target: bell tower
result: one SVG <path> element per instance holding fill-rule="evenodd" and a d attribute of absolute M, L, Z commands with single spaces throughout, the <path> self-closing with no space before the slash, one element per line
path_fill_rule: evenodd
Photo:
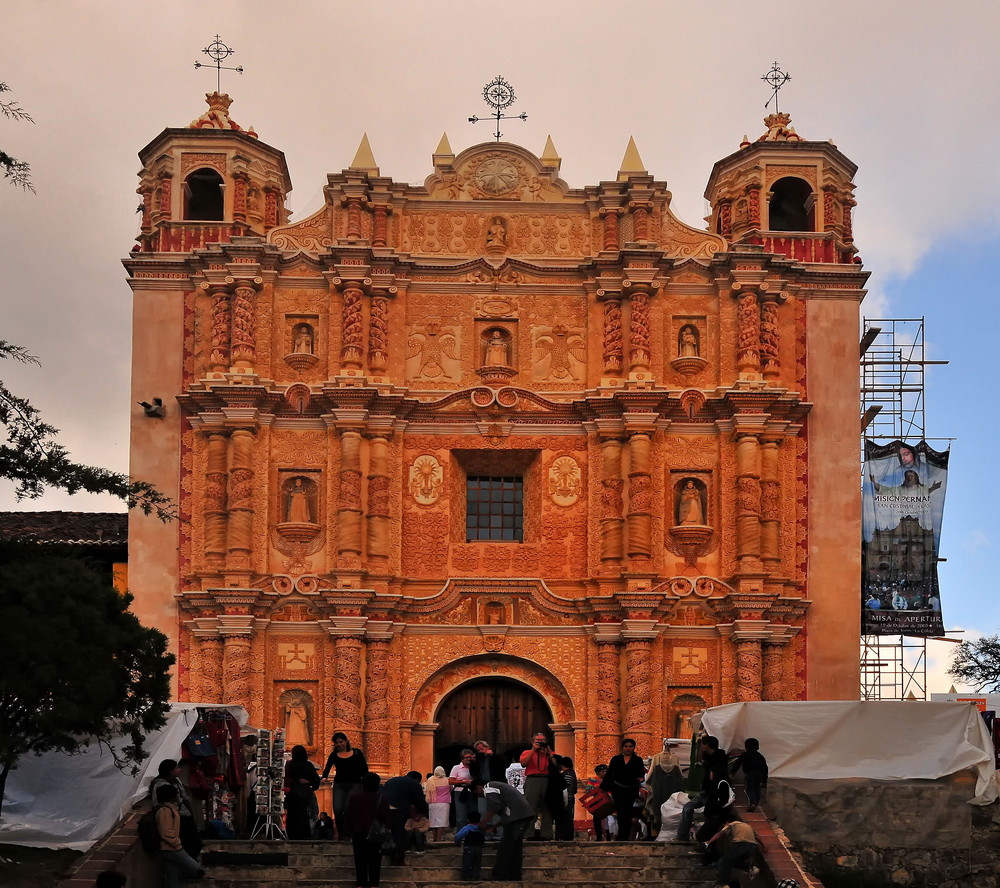
<path fill-rule="evenodd" d="M 138 243 L 138 252 L 186 252 L 213 243 L 229 242 L 234 237 L 253 235 L 265 236 L 270 229 L 289 221 L 284 199 L 292 187 L 283 153 L 260 141 L 252 128 L 243 128 L 228 115 L 232 99 L 226 94 L 215 92 L 206 95 L 208 110 L 186 127 L 166 129 L 138 154 L 142 163 L 138 192 L 143 198 L 143 214 Z"/>
<path fill-rule="evenodd" d="M 717 162 L 713 169 L 704 195 L 713 208 L 708 220 L 710 229 L 734 244 L 752 244 L 762 246 L 765 252 L 782 255 L 801 262 L 850 263 L 855 261 L 851 214 L 855 202 L 853 177 L 858 168 L 829 141 L 806 141 L 796 133 L 788 114 L 776 112 L 765 117 L 766 132 L 753 143 L 744 138 L 738 151 Z"/>

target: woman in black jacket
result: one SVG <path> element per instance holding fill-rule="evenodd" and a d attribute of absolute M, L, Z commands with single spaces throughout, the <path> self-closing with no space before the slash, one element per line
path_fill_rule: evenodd
<path fill-rule="evenodd" d="M 633 810 L 640 791 L 640 787 L 645 777 L 645 768 L 642 758 L 635 754 L 636 743 L 632 738 L 623 738 L 621 745 L 621 753 L 611 758 L 600 787 L 610 794 L 614 800 L 618 825 L 618 839 L 623 841 L 632 838 Z"/>
<path fill-rule="evenodd" d="M 285 802 L 286 814 L 286 832 L 289 840 L 311 839 L 311 829 L 309 814 L 310 803 L 314 797 L 314 793 L 320 784 L 320 777 L 315 766 L 308 759 L 307 750 L 300 744 L 292 747 L 291 759 L 286 766 L 285 774 L 286 794 Z"/>

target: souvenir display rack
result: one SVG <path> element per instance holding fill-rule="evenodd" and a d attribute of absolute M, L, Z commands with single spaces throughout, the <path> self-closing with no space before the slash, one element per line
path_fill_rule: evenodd
<path fill-rule="evenodd" d="M 257 782 L 255 788 L 255 810 L 259 819 L 250 838 L 279 839 L 287 839 L 283 824 L 284 793 L 283 789 L 284 775 L 285 729 L 268 730 L 260 729 L 257 736 Z"/>

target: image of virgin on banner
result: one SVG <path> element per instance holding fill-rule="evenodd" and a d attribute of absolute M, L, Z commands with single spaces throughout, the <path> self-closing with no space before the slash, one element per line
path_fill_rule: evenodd
<path fill-rule="evenodd" d="M 946 488 L 949 451 L 939 452 L 929 447 L 925 440 L 913 446 L 898 440 L 882 445 L 866 439 L 862 503 L 862 634 L 934 636 L 944 634 L 937 567 L 941 525 Z"/>

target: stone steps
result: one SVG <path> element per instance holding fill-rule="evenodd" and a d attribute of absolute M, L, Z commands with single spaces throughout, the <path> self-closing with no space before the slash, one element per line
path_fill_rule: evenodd
<path fill-rule="evenodd" d="M 525 884 L 546 884 L 547 888 L 591 888 L 595 885 L 625 886 L 648 886 L 652 888 L 708 888 L 715 884 L 714 870 L 701 868 L 699 858 L 688 854 L 693 846 L 654 843 L 526 842 L 522 882 L 492 883 L 503 888 L 519 888 Z M 355 879 L 351 846 L 349 842 L 306 842 L 234 841 L 208 843 L 206 867 L 213 888 L 289 888 L 294 885 L 310 888 L 353 888 Z M 408 852 L 405 866 L 382 865 L 381 884 L 417 888 L 468 888 L 469 883 L 461 881 L 461 849 L 450 842 L 431 845 L 425 853 Z M 217 865 L 210 860 L 212 851 L 246 855 L 287 853 L 288 866 L 260 865 L 253 865 L 245 858 L 232 865 Z M 488 843 L 484 849 L 483 872 L 487 877 L 496 857 L 496 844 Z"/>

